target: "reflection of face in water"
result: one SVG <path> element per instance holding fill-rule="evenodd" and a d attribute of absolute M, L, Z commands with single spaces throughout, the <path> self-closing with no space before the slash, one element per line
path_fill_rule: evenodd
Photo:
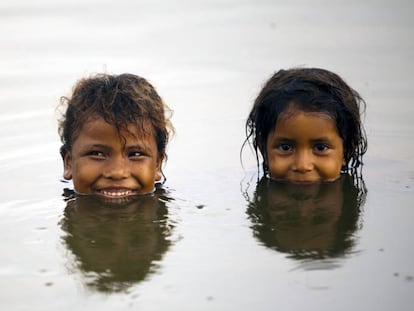
<path fill-rule="evenodd" d="M 333 182 L 302 185 L 274 181 L 264 178 L 258 184 L 253 199 L 249 204 L 248 213 L 253 223 L 254 234 L 265 246 L 290 254 L 294 258 L 317 258 L 334 257 L 344 254 L 351 249 L 354 243 L 353 234 L 357 228 L 359 213 L 359 208 L 363 200 L 364 193 L 363 189 L 358 189 L 353 183 L 352 177 L 345 175 Z"/>
<path fill-rule="evenodd" d="M 167 209 L 164 202 L 157 193 L 153 195 L 148 195 L 121 202 L 113 203 L 104 202 L 100 198 L 93 196 L 77 196 L 73 199 L 68 201 L 61 224 L 63 230 L 67 233 L 63 238 L 66 246 L 75 256 L 77 267 L 82 271 L 88 286 L 97 290 L 107 292 L 113 292 L 125 290 L 133 284 L 142 280 L 151 272 L 155 270 L 155 262 L 160 260 L 169 247 L 170 226 L 167 221 Z"/>

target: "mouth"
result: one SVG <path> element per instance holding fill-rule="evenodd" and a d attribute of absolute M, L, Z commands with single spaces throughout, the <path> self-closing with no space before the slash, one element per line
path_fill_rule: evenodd
<path fill-rule="evenodd" d="M 108 199 L 118 199 L 125 198 L 137 195 L 137 191 L 129 189 L 121 188 L 113 188 L 109 189 L 103 189 L 97 190 L 95 194 L 105 198 Z"/>

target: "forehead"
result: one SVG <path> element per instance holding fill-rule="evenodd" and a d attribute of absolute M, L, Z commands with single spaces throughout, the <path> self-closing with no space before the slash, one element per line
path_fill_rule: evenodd
<path fill-rule="evenodd" d="M 154 132 L 152 127 L 149 121 L 144 121 L 140 124 L 128 124 L 119 128 L 118 128 L 113 124 L 107 122 L 102 118 L 98 117 L 94 117 L 86 120 L 82 125 L 76 134 L 73 140 L 74 142 L 80 137 L 93 139 L 108 140 L 139 140 L 150 141 L 155 140 Z"/>
<path fill-rule="evenodd" d="M 280 113 L 277 118 L 278 122 L 280 120 L 286 119 L 297 116 L 297 115 L 302 114 L 308 115 L 311 116 L 318 116 L 321 118 L 330 119 L 334 122 L 334 118 L 329 112 L 325 111 L 315 110 L 312 109 L 316 107 L 311 107 L 307 105 L 299 104 L 301 103 L 294 100 L 293 100 L 289 102 L 288 101 L 286 108 L 282 111 Z"/>
<path fill-rule="evenodd" d="M 329 114 L 318 112 L 307 112 L 299 110 L 290 110 L 279 115 L 273 134 L 285 136 L 307 137 L 326 136 L 338 136 L 338 133 L 334 119 Z"/>
<path fill-rule="evenodd" d="M 277 120 L 274 131 L 287 130 L 293 130 L 298 131 L 302 130 L 307 129 L 313 130 L 317 132 L 332 131 L 337 132 L 335 120 L 329 114 L 322 112 L 309 112 L 297 109 L 288 109 L 280 114 Z"/>

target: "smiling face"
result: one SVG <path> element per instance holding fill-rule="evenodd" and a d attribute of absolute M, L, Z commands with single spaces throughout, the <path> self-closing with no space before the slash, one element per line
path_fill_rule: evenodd
<path fill-rule="evenodd" d="M 140 194 L 145 194 L 153 191 L 155 182 L 161 180 L 161 169 L 162 157 L 158 153 L 156 141 L 152 133 L 141 133 L 136 126 L 130 125 L 127 131 L 123 130 L 119 132 L 114 126 L 106 122 L 101 118 L 93 118 L 84 124 L 72 143 L 72 150 L 63 152 L 64 168 L 64 179 L 72 179 L 76 192 L 83 194 L 93 194 L 108 198 L 114 198 L 118 199 Z"/>
<path fill-rule="evenodd" d="M 333 119 L 328 115 L 323 113 L 309 112 L 305 112 L 291 107 L 288 111 L 282 113 L 279 117 L 274 130 L 267 136 L 266 151 L 267 163 L 270 177 L 277 180 L 283 180 L 298 183 L 303 183 L 336 180 L 340 175 L 342 166 L 345 165 L 344 156 L 343 141 L 339 135 Z"/>

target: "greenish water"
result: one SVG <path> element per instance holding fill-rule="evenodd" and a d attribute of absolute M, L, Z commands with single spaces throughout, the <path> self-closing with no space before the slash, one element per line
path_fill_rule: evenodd
<path fill-rule="evenodd" d="M 0 171 L 1 175 L 0 218 L 1 249 L 0 264 L 0 307 L 5 310 L 89 310 L 93 308 L 104 310 L 275 310 L 295 310 L 301 308 L 312 310 L 411 310 L 414 302 L 414 248 L 413 241 L 414 134 L 412 97 L 414 41 L 413 5 L 408 1 L 348 1 L 344 3 L 319 0 L 311 4 L 306 1 L 140 1 L 19 1 L 0 3 L 0 107 Z M 86 198 L 68 200 L 63 194 L 68 184 L 60 182 L 62 172 L 55 110 L 60 96 L 68 94 L 74 82 L 82 76 L 101 71 L 113 73 L 132 72 L 148 78 L 174 112 L 172 120 L 177 130 L 168 150 L 166 192 L 124 204 L 123 208 L 107 207 Z M 331 185 L 303 189 L 257 180 L 254 156 L 247 148 L 243 153 L 243 169 L 239 155 L 244 138 L 244 120 L 263 82 L 276 70 L 299 65 L 324 67 L 338 73 L 364 97 L 367 103 L 365 123 L 369 141 L 363 174 L 365 188 L 344 178 Z"/>

